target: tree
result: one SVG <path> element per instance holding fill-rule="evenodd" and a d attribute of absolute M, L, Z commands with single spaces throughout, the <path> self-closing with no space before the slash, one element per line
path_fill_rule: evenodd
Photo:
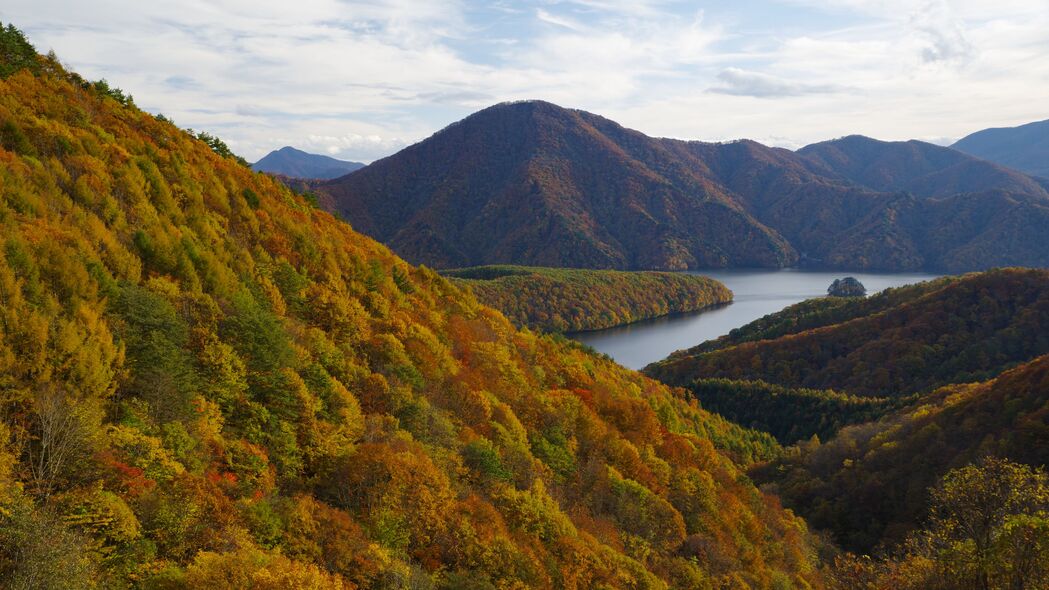
<path fill-rule="evenodd" d="M 10 24 L 5 28 L 0 22 L 0 79 L 5 78 L 22 69 L 28 69 L 36 73 L 40 68 L 35 48 L 31 45 L 20 30 Z"/>
<path fill-rule="evenodd" d="M 28 446 L 28 468 L 33 479 L 33 491 L 46 499 L 53 493 L 74 464 L 86 458 L 92 451 L 95 445 L 94 440 L 100 431 L 101 411 L 94 399 L 75 400 L 59 385 L 49 383 L 41 386 L 34 397 L 35 430 L 33 439 Z"/>
<path fill-rule="evenodd" d="M 933 491 L 929 532 L 930 546 L 940 559 L 940 569 L 950 577 L 967 579 L 971 587 L 986 590 L 997 588 L 1030 588 L 1040 580 L 1045 581 L 1049 575 L 1049 543 L 1044 536 L 1049 529 L 1049 478 L 1044 471 L 989 456 L 978 464 L 950 471 Z"/>
<path fill-rule="evenodd" d="M 861 297 L 865 296 L 867 292 L 862 283 L 853 277 L 848 277 L 841 279 L 836 279 L 828 289 L 828 294 L 837 297 Z"/>

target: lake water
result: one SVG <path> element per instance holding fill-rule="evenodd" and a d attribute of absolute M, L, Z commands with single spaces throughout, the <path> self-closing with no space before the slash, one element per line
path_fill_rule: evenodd
<path fill-rule="evenodd" d="M 721 270 L 692 272 L 719 280 L 734 292 L 734 302 L 725 306 L 705 311 L 668 316 L 604 330 L 568 334 L 573 338 L 607 354 L 624 366 L 637 369 L 664 358 L 671 353 L 726 334 L 733 329 L 803 300 L 826 295 L 826 290 L 835 279 L 852 276 L 861 281 L 870 294 L 889 288 L 933 279 L 941 275 L 910 273 L 886 274 L 855 272 L 833 272 L 792 269 L 763 270 Z"/>

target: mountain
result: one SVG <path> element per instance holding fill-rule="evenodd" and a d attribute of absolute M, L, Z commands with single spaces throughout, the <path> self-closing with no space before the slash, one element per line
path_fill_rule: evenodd
<path fill-rule="evenodd" d="M 353 175 L 317 185 L 330 208 L 365 233 L 385 243 L 411 261 L 441 268 L 494 264 L 657 270 L 735 266 L 780 267 L 798 263 L 835 268 L 882 270 L 973 270 L 1005 265 L 1049 266 L 1049 195 L 1041 183 L 1022 174 L 930 144 L 881 142 L 856 137 L 808 147 L 797 153 L 748 141 L 719 144 L 651 138 L 593 114 L 536 101 L 499 104 L 481 111 Z"/>
<path fill-rule="evenodd" d="M 339 160 L 328 156 L 309 153 L 287 146 L 271 152 L 258 161 L 252 164 L 252 168 L 257 171 L 286 176 L 295 179 L 331 179 L 340 177 L 365 167 L 362 163 Z"/>
<path fill-rule="evenodd" d="M 731 302 L 733 293 L 721 283 L 709 278 L 691 274 L 642 271 L 629 272 L 604 270 L 560 269 L 508 266 L 487 266 L 446 271 L 444 275 L 469 288 L 481 302 L 501 311 L 517 325 L 548 331 L 572 331 L 597 330 L 676 313 L 694 312 L 712 306 Z"/>
<path fill-rule="evenodd" d="M 412 261 L 444 268 L 499 263 L 565 267 L 682 269 L 696 267 L 736 265 L 771 267 L 793 264 L 798 256 L 782 237 L 753 218 L 690 162 L 683 144 L 653 140 L 600 117 L 538 101 L 497 105 L 479 112 L 390 157 L 378 161 L 359 174 L 320 187 L 334 197 L 337 211 L 358 229 L 381 240 Z"/>
<path fill-rule="evenodd" d="M 1049 178 L 1049 120 L 1008 128 L 994 128 L 976 132 L 960 140 L 950 147 L 956 150 L 1031 174 L 1044 178 Z"/>
<path fill-rule="evenodd" d="M 875 191 L 886 192 L 907 192 L 926 197 L 942 197 L 965 193 L 975 193 L 997 190 L 1015 193 L 1049 197 L 1045 184 L 1020 172 L 947 148 L 919 141 L 885 142 L 862 136 L 850 136 L 841 139 L 814 144 L 800 149 L 798 154 L 815 161 L 852 182 Z"/>
<path fill-rule="evenodd" d="M 680 352 L 645 369 L 647 373 L 674 385 L 687 385 L 696 379 L 711 377 L 768 381 L 781 386 L 836 390 L 850 394 L 877 397 L 899 397 L 932 390 L 943 385 L 989 379 L 1012 366 L 1049 352 L 1049 270 L 1003 269 L 937 281 L 885 292 L 867 300 L 830 298 L 787 308 L 716 342 Z"/>
<path fill-rule="evenodd" d="M 258 174 L 169 122 L 139 110 L 123 91 L 67 72 L 55 57 L 38 56 L 14 28 L 0 32 L 0 322 L 0 579 L 11 588 L 551 588 L 822 587 L 816 547 L 804 524 L 744 477 L 740 465 L 776 456 L 776 441 L 710 414 L 682 394 L 561 339 L 516 330 L 505 317 L 427 268 L 414 267 L 265 174 Z"/>

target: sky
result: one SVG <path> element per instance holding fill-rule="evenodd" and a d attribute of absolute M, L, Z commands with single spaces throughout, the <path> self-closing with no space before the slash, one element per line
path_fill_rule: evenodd
<path fill-rule="evenodd" d="M 787 148 L 857 133 L 887 140 L 920 139 L 944 144 L 982 128 L 1008 126 L 1049 118 L 1049 0 L 598 0 L 471 1 L 463 0 L 136 0 L 3 0 L 0 21 L 21 27 L 40 51 L 54 50 L 65 64 L 91 80 L 102 78 L 132 94 L 140 108 L 168 116 L 181 126 L 211 132 L 252 161 L 283 145 L 365 163 L 389 155 L 488 105 L 510 100 L 539 99 L 600 114 L 649 135 L 715 141 L 748 138 Z"/>

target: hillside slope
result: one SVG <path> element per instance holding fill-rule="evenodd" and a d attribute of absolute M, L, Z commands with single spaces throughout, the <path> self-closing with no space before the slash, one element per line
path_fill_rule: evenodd
<path fill-rule="evenodd" d="M 774 456 L 775 441 L 711 416 L 677 392 L 564 342 L 515 330 L 505 318 L 427 269 L 410 267 L 385 248 L 291 193 L 270 176 L 254 173 L 170 124 L 141 111 L 120 91 L 67 74 L 56 61 L 20 52 L 21 64 L 0 85 L 0 578 L 12 587 L 369 588 L 532 588 L 805 587 L 819 583 L 805 525 L 745 479 L 736 464 Z"/>
<path fill-rule="evenodd" d="M 454 270 L 443 273 L 456 283 L 470 288 L 480 302 L 499 310 L 517 325 L 548 331 L 577 331 L 602 329 L 675 313 L 691 312 L 732 301 L 732 292 L 722 284 L 710 278 L 681 273 L 603 271 L 572 269 L 557 269 L 511 266 L 488 266 Z"/>
<path fill-rule="evenodd" d="M 669 383 L 685 385 L 698 378 L 758 379 L 785 386 L 836 390 L 857 395 L 881 397 L 899 397 L 948 384 L 989 379 L 1007 368 L 1049 352 L 1049 270 L 1003 269 L 888 291 L 869 300 L 816 302 L 794 306 L 743 328 L 721 342 L 678 353 L 645 369 L 647 373 Z"/>
<path fill-rule="evenodd" d="M 955 143 L 951 147 L 962 152 L 1022 171 L 1029 174 L 1049 179 L 1049 120 L 1026 124 L 1010 128 L 994 128 L 975 132 Z"/>
<path fill-rule="evenodd" d="M 1049 357 L 1041 357 L 983 383 L 949 386 L 913 406 L 878 421 L 846 428 L 834 439 L 822 445 L 803 445 L 800 453 L 752 474 L 761 481 L 772 481 L 787 503 L 817 527 L 832 530 L 837 541 L 852 550 L 869 551 L 879 544 L 894 546 L 922 522 L 929 500 L 928 491 L 948 470 L 978 462 L 983 457 L 996 456 L 1038 467 L 1049 461 Z"/>

